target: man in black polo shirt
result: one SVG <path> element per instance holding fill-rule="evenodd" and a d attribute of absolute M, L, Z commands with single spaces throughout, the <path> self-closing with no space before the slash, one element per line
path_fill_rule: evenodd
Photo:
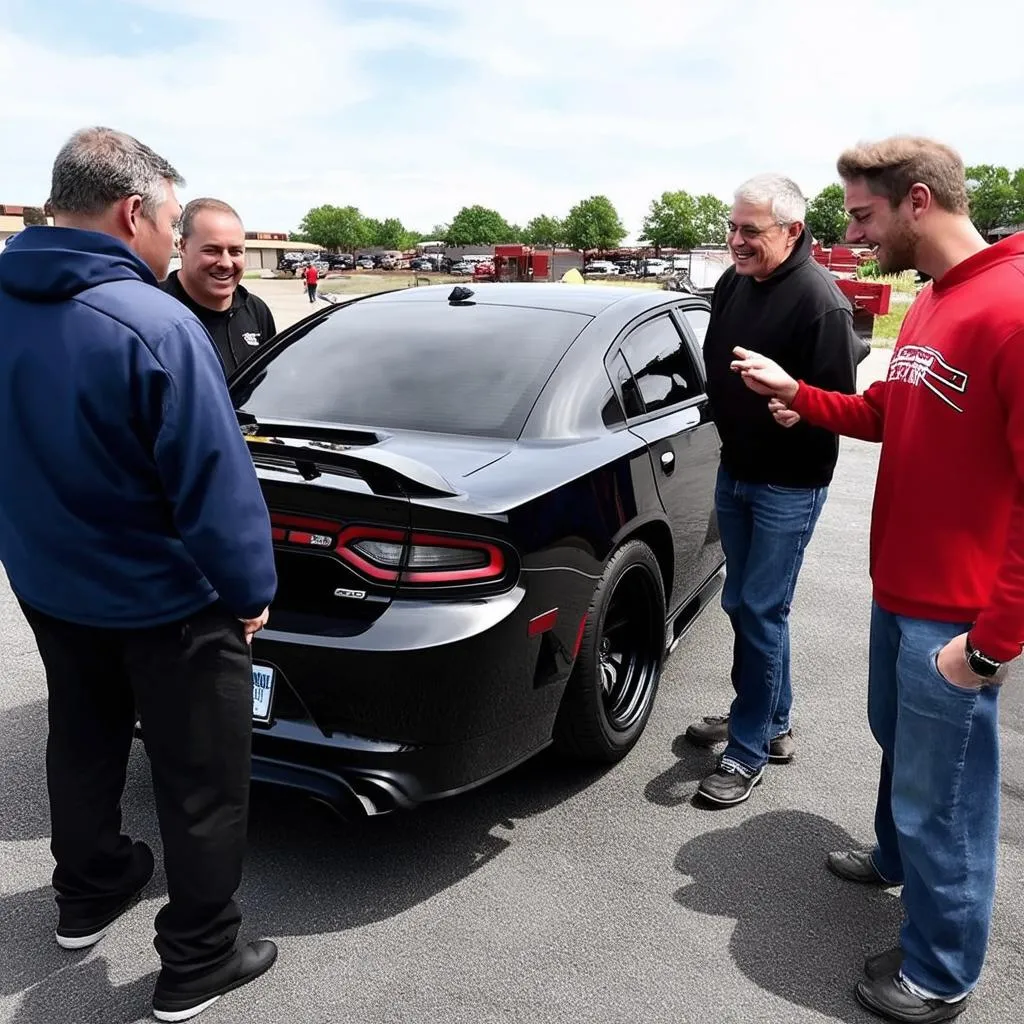
<path fill-rule="evenodd" d="M 179 248 L 183 266 L 166 278 L 161 287 L 189 308 L 203 324 L 212 337 L 228 377 L 277 331 L 274 320 L 266 303 L 240 284 L 245 268 L 245 231 L 238 214 L 227 203 L 211 198 L 199 198 L 187 203 L 181 218 Z"/>
<path fill-rule="evenodd" d="M 731 678 L 736 693 L 728 716 L 711 716 L 688 727 L 687 740 L 701 746 L 727 742 L 717 769 L 700 783 L 697 797 L 721 807 L 746 801 L 768 762 L 788 762 L 795 752 L 790 719 L 792 701 L 788 618 L 803 555 L 824 504 L 838 456 L 837 435 L 802 423 L 787 431 L 775 422 L 763 399 L 751 392 L 730 368 L 737 344 L 768 355 L 794 376 L 832 391 L 855 392 L 857 364 L 871 348 L 854 333 L 851 307 L 831 275 L 811 257 L 812 239 L 804 224 L 806 202 L 795 182 L 779 175 L 759 175 L 737 189 L 728 226 L 728 242 L 733 263 L 716 285 L 704 348 L 709 397 L 722 444 L 715 507 L 728 570 L 721 601 L 734 629 L 734 645 Z"/>

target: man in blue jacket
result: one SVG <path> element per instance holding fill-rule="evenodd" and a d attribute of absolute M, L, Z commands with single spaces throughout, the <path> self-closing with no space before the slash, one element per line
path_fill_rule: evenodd
<path fill-rule="evenodd" d="M 148 884 L 155 864 L 149 847 L 122 834 L 120 804 L 137 712 L 151 765 L 170 900 L 156 916 L 155 946 L 163 963 L 152 1002 L 157 1020 L 185 1020 L 270 968 L 277 954 L 272 942 L 236 943 L 241 914 L 235 902 L 246 838 L 251 732 L 251 636 L 264 625 L 277 584 L 268 514 L 211 339 L 194 315 L 156 286 L 167 273 L 180 207 L 173 188 L 184 183 L 170 164 L 135 139 L 107 128 L 90 128 L 72 135 L 55 160 L 50 198 L 55 227 L 26 227 L 0 256 L 0 559 L 37 641 L 50 695 L 47 764 L 59 945 L 76 950 L 96 944 Z"/>

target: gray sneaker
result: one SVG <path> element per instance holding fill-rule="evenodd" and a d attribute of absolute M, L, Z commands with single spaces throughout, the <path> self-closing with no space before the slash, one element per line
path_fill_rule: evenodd
<path fill-rule="evenodd" d="M 729 764 L 720 764 L 716 771 L 702 780 L 697 791 L 697 797 L 703 801 L 721 807 L 733 806 L 748 800 L 753 788 L 761 783 L 764 772 L 763 767 L 751 776 L 746 776 Z"/>

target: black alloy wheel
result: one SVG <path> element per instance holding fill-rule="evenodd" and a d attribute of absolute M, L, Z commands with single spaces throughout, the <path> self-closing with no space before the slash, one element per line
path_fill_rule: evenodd
<path fill-rule="evenodd" d="M 555 726 L 555 747 L 575 759 L 611 763 L 622 759 L 640 738 L 651 714 L 659 682 L 665 649 L 665 597 L 660 569 L 651 548 L 635 539 L 620 547 L 610 560 L 592 599 L 580 651 L 564 695 Z"/>

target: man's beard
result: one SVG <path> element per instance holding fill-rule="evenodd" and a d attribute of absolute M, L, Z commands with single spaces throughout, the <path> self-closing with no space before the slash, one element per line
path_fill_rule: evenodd
<path fill-rule="evenodd" d="M 881 245 L 878 258 L 880 271 L 885 274 L 892 274 L 915 269 L 917 240 L 911 226 L 901 221 L 897 221 L 888 239 Z"/>

